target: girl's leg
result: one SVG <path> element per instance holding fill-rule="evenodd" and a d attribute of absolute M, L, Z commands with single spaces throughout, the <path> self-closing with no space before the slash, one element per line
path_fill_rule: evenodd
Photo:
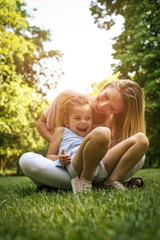
<path fill-rule="evenodd" d="M 149 144 L 147 137 L 142 133 L 138 133 L 133 136 L 121 142 L 109 150 L 103 160 L 105 167 L 109 175 L 109 177 L 106 182 L 108 184 L 114 181 L 121 181 L 130 170 L 141 160 L 143 156 L 146 152 L 148 148 Z"/>
<path fill-rule="evenodd" d="M 69 174 L 65 169 L 58 167 L 55 166 L 55 162 L 52 161 L 46 158 L 39 154 L 29 152 L 22 155 L 19 161 L 20 166 L 24 174 L 27 176 L 37 184 L 40 184 L 63 189 L 71 189 L 71 178 Z"/>
<path fill-rule="evenodd" d="M 93 174 L 100 161 L 101 161 L 107 152 L 111 134 L 109 129 L 104 127 L 97 127 L 91 132 L 87 135 L 81 144 L 74 158 L 72 163 L 74 168 L 80 175 L 80 179 L 83 180 L 87 180 L 92 181 Z"/>

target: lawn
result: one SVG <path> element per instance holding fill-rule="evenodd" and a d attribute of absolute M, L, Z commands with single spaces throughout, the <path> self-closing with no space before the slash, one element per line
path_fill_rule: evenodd
<path fill-rule="evenodd" d="M 36 185 L 29 179 L 25 177 L 0 177 L 0 240 L 33 240 L 31 239 L 44 240 L 48 239 L 57 240 L 109 240 L 107 239 L 116 240 L 160 240 L 160 169 L 145 169 L 140 171 L 134 176 L 139 176 L 143 178 L 145 182 L 145 186 L 140 189 L 130 189 L 124 192 L 117 190 L 108 191 L 102 190 L 93 190 L 91 193 L 75 195 L 71 192 L 57 191 L 45 192 L 47 191 L 36 192 Z"/>

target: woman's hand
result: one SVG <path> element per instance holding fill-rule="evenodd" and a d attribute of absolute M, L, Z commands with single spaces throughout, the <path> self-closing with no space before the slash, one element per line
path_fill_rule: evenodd
<path fill-rule="evenodd" d="M 65 149 L 62 149 L 61 154 L 59 156 L 59 160 L 62 166 L 66 166 L 71 162 L 71 158 L 67 155 L 66 156 Z"/>

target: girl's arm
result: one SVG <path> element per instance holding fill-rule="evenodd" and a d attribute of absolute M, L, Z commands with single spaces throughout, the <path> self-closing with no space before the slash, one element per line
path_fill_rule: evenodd
<path fill-rule="evenodd" d="M 54 161 L 58 159 L 59 159 L 59 160 L 61 164 L 61 165 L 66 166 L 69 162 L 70 164 L 71 160 L 69 156 L 65 154 L 65 150 L 64 148 L 61 152 L 61 154 L 57 155 L 59 150 L 60 145 L 62 140 L 62 136 L 64 131 L 64 128 L 62 127 L 60 127 L 56 129 L 52 137 L 48 152 L 46 157 L 51 160 Z"/>
<path fill-rule="evenodd" d="M 46 157 L 53 161 L 57 160 L 58 158 L 59 160 L 59 155 L 57 155 L 58 153 L 62 138 L 63 132 L 64 132 L 64 128 L 62 127 L 58 127 L 60 128 L 57 128 L 52 136 L 50 145 Z"/>

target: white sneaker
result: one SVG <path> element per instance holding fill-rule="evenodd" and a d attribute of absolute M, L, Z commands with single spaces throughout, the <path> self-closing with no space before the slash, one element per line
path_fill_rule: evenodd
<path fill-rule="evenodd" d="M 84 192 L 90 192 L 92 188 L 92 186 L 91 181 L 85 180 L 80 180 L 78 176 L 74 178 L 71 180 L 71 182 L 73 193 Z"/>

